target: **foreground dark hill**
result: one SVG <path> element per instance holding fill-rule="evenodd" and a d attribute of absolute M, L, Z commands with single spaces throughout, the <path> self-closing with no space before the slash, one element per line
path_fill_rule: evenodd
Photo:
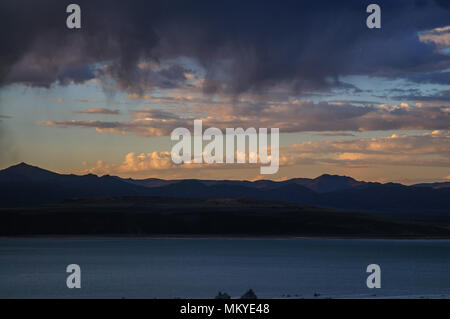
<path fill-rule="evenodd" d="M 424 211 L 433 212 L 440 211 L 450 213 L 450 189 L 446 188 L 441 188 L 437 189 L 426 187 L 414 187 L 388 183 L 389 184 L 369 184 L 364 187 L 347 190 L 328 193 L 321 196 L 321 203 L 326 206 L 369 211 Z"/>
<path fill-rule="evenodd" d="M 439 182 L 435 183 L 426 183 L 416 184 L 412 186 L 419 187 L 426 187 L 435 189 L 450 188 L 450 182 Z"/>
<path fill-rule="evenodd" d="M 374 238 L 450 238 L 450 229 L 423 224 L 399 222 L 363 214 L 329 210 L 275 201 L 256 201 L 248 198 L 228 199 L 187 199 L 160 197 L 134 197 L 113 197 L 90 199 L 69 200 L 61 204 L 16 208 L 0 208 L 0 236 L 69 235 L 110 236 L 274 236 L 288 237 L 292 236 Z"/>
<path fill-rule="evenodd" d="M 377 213 L 403 213 L 433 219 L 437 216 L 439 220 L 450 219 L 450 188 L 444 183 L 437 183 L 408 186 L 392 183 L 382 184 L 357 181 L 350 177 L 333 175 L 323 175 L 313 179 L 297 178 L 279 182 L 267 180 L 254 181 L 208 180 L 168 180 L 154 179 L 134 180 L 110 176 L 82 175 L 62 175 L 22 163 L 0 171 L 0 206 L 17 206 L 60 203 L 69 198 L 83 198 L 103 196 L 153 196 L 187 198 L 231 198 L 246 197 L 257 200 L 273 200 L 311 205 L 320 207 Z"/>

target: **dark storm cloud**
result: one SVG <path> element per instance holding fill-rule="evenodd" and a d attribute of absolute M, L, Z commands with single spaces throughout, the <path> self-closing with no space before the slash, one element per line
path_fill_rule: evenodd
<path fill-rule="evenodd" d="M 415 80 L 421 82 L 416 74 L 435 72 L 450 66 L 450 56 L 438 51 L 433 44 L 420 42 L 416 32 L 446 25 L 450 22 L 450 12 L 446 1 L 376 1 L 382 6 L 382 30 L 371 30 L 365 27 L 366 7 L 371 1 L 274 1 L 270 3 L 258 1 L 117 1 L 76 1 L 82 7 L 82 30 L 70 30 L 65 27 L 67 1 L 53 0 L 32 1 L 18 0 L 4 0 L 0 5 L 0 85 L 15 83 L 47 87 L 58 80 L 60 84 L 79 83 L 100 76 L 110 76 L 119 84 L 119 88 L 131 92 L 141 92 L 156 86 L 169 88 L 186 84 L 184 71 L 180 66 L 156 71 L 143 71 L 137 66 L 141 60 L 157 62 L 181 56 L 193 57 L 206 71 L 205 91 L 214 92 L 219 90 L 235 94 L 252 90 L 257 91 L 280 85 L 288 87 L 295 91 L 318 90 L 342 86 L 339 75 L 356 74 L 391 76 L 416 76 Z M 112 63 L 106 68 L 93 69 L 92 65 L 99 62 Z M 447 80 L 435 77 L 436 81 Z"/>
<path fill-rule="evenodd" d="M 95 78 L 95 73 L 94 71 L 91 67 L 87 66 L 81 66 L 79 67 L 70 67 L 66 69 L 58 75 L 57 79 L 60 83 L 64 85 L 72 83 L 78 84 L 79 83 L 83 83 L 88 80 Z"/>
<path fill-rule="evenodd" d="M 104 67 L 102 70 L 98 70 L 96 73 L 99 77 L 103 77 L 116 79 L 116 83 L 113 84 L 118 86 L 120 90 L 136 93 L 142 93 L 154 87 L 157 87 L 167 89 L 179 87 L 186 85 L 185 80 L 187 79 L 185 73 L 191 72 L 191 69 L 186 69 L 179 65 L 173 65 L 157 70 L 151 69 L 153 68 L 135 66 L 126 72 L 122 72 L 121 66 L 117 64 L 113 64 Z"/>

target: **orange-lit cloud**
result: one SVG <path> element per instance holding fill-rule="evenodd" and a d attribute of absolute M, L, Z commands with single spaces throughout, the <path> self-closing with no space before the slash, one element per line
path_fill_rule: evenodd
<path fill-rule="evenodd" d="M 423 33 L 419 36 L 420 41 L 427 43 L 432 43 L 436 45 L 439 49 L 450 47 L 450 26 L 446 26 L 444 27 L 439 27 Z"/>
<path fill-rule="evenodd" d="M 393 135 L 389 137 L 371 138 L 366 138 L 305 142 L 282 148 L 279 152 L 288 157 L 295 159 L 295 163 L 323 163 L 344 165 L 351 166 L 380 166 L 393 165 L 450 167 L 450 136 L 447 131 L 434 131 L 420 135 Z"/>
<path fill-rule="evenodd" d="M 107 174 L 117 174 L 139 172 L 148 172 L 154 170 L 169 169 L 175 167 L 175 164 L 172 163 L 170 152 L 151 152 L 153 153 L 143 154 L 129 153 L 125 156 L 125 160 L 119 164 L 108 164 L 101 160 L 97 161 L 96 166 L 86 170 L 86 172 L 93 173 L 100 175 Z"/>
<path fill-rule="evenodd" d="M 170 152 L 128 153 L 122 163 L 110 163 L 100 160 L 91 168 L 86 164 L 83 165 L 88 168 L 81 173 L 93 173 L 99 175 L 109 174 L 127 177 L 131 176 L 169 178 L 195 178 L 208 172 L 207 176 L 228 176 L 228 178 L 240 179 L 245 178 L 253 180 L 261 178 L 279 180 L 302 175 L 292 175 L 300 165 L 319 165 L 329 169 L 334 167 L 344 172 L 346 168 L 368 168 L 372 170 L 376 168 L 401 166 L 403 170 L 404 167 L 441 168 L 450 167 L 450 135 L 445 131 L 436 131 L 419 135 L 393 135 L 389 137 L 371 138 L 361 138 L 346 140 L 334 140 L 305 142 L 280 148 L 280 170 L 285 168 L 280 174 L 272 176 L 259 176 L 259 164 L 248 164 L 248 154 L 245 160 L 247 164 L 186 164 L 176 165 L 172 162 Z M 388 180 L 390 178 L 381 176 L 380 179 Z M 246 172 L 239 174 L 239 169 Z M 228 170 L 229 174 L 223 173 Z M 445 178 L 450 179 L 450 175 Z"/>

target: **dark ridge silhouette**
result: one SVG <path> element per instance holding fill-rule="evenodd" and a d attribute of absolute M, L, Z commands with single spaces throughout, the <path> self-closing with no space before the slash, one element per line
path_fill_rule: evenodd
<path fill-rule="evenodd" d="M 17 205 L 60 203 L 66 198 L 77 197 L 90 197 L 112 195 L 146 195 L 147 188 L 123 182 L 121 179 L 110 176 L 105 176 L 99 177 L 95 175 L 91 174 L 81 176 L 75 175 L 65 175 L 55 173 L 22 163 L 0 171 L 0 205 L 6 206 Z"/>
<path fill-rule="evenodd" d="M 28 181 L 32 182 L 47 181 L 57 179 L 61 177 L 59 174 L 33 166 L 27 164 L 23 162 L 22 163 L 15 165 L 0 171 L 0 182 Z"/>
<path fill-rule="evenodd" d="M 360 186 L 365 185 L 368 183 L 357 181 L 351 177 L 335 175 L 324 174 L 314 179 L 300 178 L 290 180 L 291 182 L 302 185 L 318 193 L 324 193 L 345 190 L 354 188 Z"/>
<path fill-rule="evenodd" d="M 218 180 L 197 180 L 193 179 L 181 180 L 144 179 L 138 180 L 107 175 L 100 177 L 91 174 L 79 176 L 59 174 L 22 163 L 0 171 L 0 207 L 62 203 L 67 198 L 85 198 L 103 196 L 156 196 L 176 198 L 234 198 L 245 197 L 257 200 L 274 200 L 320 207 L 377 213 L 403 213 L 403 219 L 408 213 L 408 218 L 450 223 L 450 187 L 446 187 L 447 183 L 420 184 L 411 186 L 392 183 L 381 184 L 358 181 L 350 177 L 325 174 L 314 179 L 298 178 L 277 182 L 268 180 L 250 181 Z"/>

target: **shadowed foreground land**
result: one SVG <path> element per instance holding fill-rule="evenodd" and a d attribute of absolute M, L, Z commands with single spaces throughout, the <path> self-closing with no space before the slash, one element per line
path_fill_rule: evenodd
<path fill-rule="evenodd" d="M 0 208 L 0 236 L 63 235 L 76 235 L 99 236 L 115 235 L 120 236 L 157 236 L 161 235 L 176 236 L 282 236 L 312 236 L 384 238 L 450 238 L 450 230 L 438 226 L 397 221 L 365 214 L 336 211 L 274 201 L 258 201 L 246 198 L 230 199 L 190 199 L 151 197 L 108 197 L 106 198 L 68 200 L 61 204 L 29 207 Z"/>

